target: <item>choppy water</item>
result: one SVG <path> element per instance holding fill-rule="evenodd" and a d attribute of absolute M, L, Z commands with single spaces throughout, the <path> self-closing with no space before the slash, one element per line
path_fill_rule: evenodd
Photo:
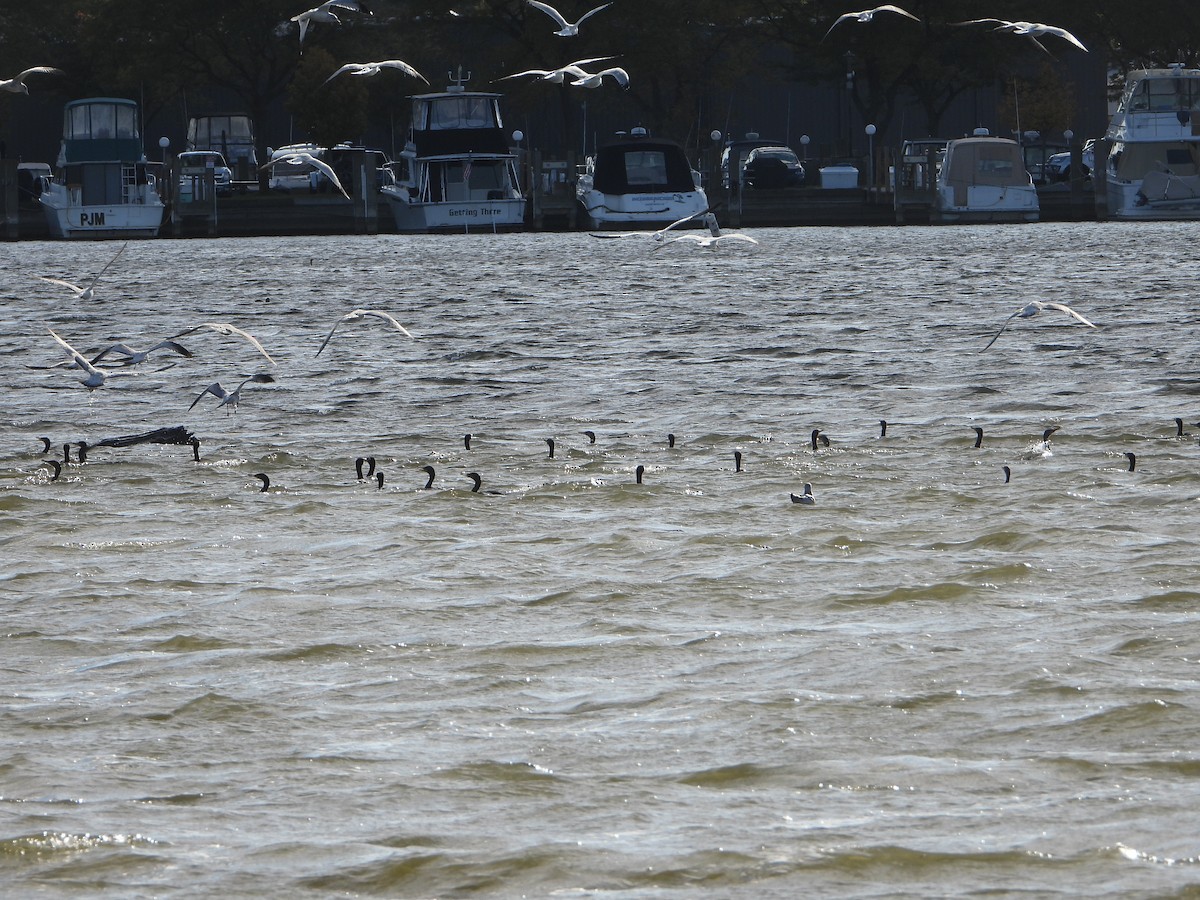
<path fill-rule="evenodd" d="M 84 279 L 108 261 L 117 245 L 2 245 L 0 356 L 7 376 L 0 442 L 0 877 L 9 896 L 504 896 L 677 897 L 1190 896 L 1199 889 L 1200 721 L 1200 445 L 1175 436 L 1174 416 L 1200 422 L 1196 224 L 1051 224 L 1025 227 L 758 230 L 759 248 L 709 251 L 562 235 L 133 242 L 87 304 L 31 275 Z M 159 357 L 90 394 L 60 362 L 48 325 L 82 350 L 122 339 L 138 347 L 210 320 L 251 330 L 280 363 L 273 368 L 247 344 L 206 331 L 182 338 L 194 358 Z M 49 483 L 39 436 L 58 445 L 180 424 L 202 439 L 200 463 L 187 447 L 102 448 Z M 986 354 L 979 349 L 1026 299 L 1063 300 L 1102 327 L 1091 331 L 1058 312 L 1014 322 Z M 418 339 L 410 342 L 375 320 L 343 324 L 320 357 L 313 355 L 337 317 L 358 306 L 390 310 Z M 279 383 L 246 385 L 236 414 L 197 393 L 263 370 Z M 385 475 L 384 489 L 355 479 L 353 459 L 372 455 Z M 499 494 L 471 494 L 469 470 Z M 789 501 L 809 481 L 816 507 Z M 814 427 L 833 442 L 812 451 Z"/>

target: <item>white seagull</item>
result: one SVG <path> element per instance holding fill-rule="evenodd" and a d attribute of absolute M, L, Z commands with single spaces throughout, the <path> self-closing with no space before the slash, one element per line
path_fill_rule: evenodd
<path fill-rule="evenodd" d="M 248 341 L 271 363 L 276 364 L 260 342 L 247 332 L 227 323 L 203 323 L 172 335 L 172 339 L 196 332 L 202 329 L 207 328 L 226 336 L 238 336 Z"/>
<path fill-rule="evenodd" d="M 714 235 L 699 235 L 687 233 L 666 240 L 658 246 L 653 248 L 654 252 L 664 249 L 668 245 L 682 241 L 691 241 L 701 248 L 713 248 L 722 242 L 731 241 L 738 241 L 755 245 L 759 243 L 755 238 L 739 233 L 726 233 Z"/>
<path fill-rule="evenodd" d="M 610 67 L 593 74 L 585 72 L 577 73 L 577 79 L 569 83 L 573 86 L 593 89 L 601 87 L 604 76 L 609 76 L 623 88 L 629 88 L 629 75 L 622 67 Z"/>
<path fill-rule="evenodd" d="M 222 387 L 218 381 L 205 388 L 189 406 L 189 411 L 207 394 L 211 393 L 222 401 L 216 406 L 219 408 L 228 404 L 236 411 L 240 398 L 240 390 L 248 383 L 271 383 L 275 381 L 274 377 L 268 374 L 257 373 L 242 381 L 235 390 L 229 391 Z"/>
<path fill-rule="evenodd" d="M 872 9 L 842 14 L 833 24 L 827 32 L 825 37 L 844 21 L 852 20 L 862 23 L 870 23 L 876 14 L 882 12 L 889 12 L 901 15 L 919 22 L 920 18 L 894 5 L 882 5 Z"/>
<path fill-rule="evenodd" d="M 580 26 L 585 20 L 613 4 L 611 2 L 603 4 L 590 10 L 574 23 L 570 23 L 553 7 L 546 3 L 535 0 L 527 0 L 529 5 L 541 11 L 553 19 L 560 29 L 555 34 L 564 37 L 578 36 Z"/>
<path fill-rule="evenodd" d="M 114 353 L 120 354 L 127 358 L 120 361 L 122 365 L 127 366 L 137 365 L 143 362 L 154 352 L 160 349 L 166 349 L 188 358 L 192 357 L 192 353 L 180 344 L 170 340 L 163 340 L 143 351 L 135 351 L 122 342 L 115 343 L 92 358 L 90 362 L 94 365 L 100 362 L 104 357 Z"/>
<path fill-rule="evenodd" d="M 101 270 L 91 280 L 86 287 L 82 287 L 66 280 L 44 276 L 37 276 L 45 281 L 68 288 L 73 291 L 78 299 L 85 300 L 94 300 L 94 290 L 99 279 L 125 250 L 128 243 L 127 241 Z"/>
<path fill-rule="evenodd" d="M 429 85 L 429 81 L 411 65 L 399 59 L 392 59 L 375 62 L 359 63 L 348 63 L 343 65 L 323 82 L 322 86 L 342 74 L 348 74 L 360 76 L 373 76 L 379 74 L 382 69 L 387 68 L 397 69 L 412 77 L 417 78 Z"/>
<path fill-rule="evenodd" d="M 26 69 L 11 79 L 0 79 L 0 90 L 15 93 L 23 93 L 28 95 L 29 91 L 24 79 L 31 74 L 63 74 L 63 70 L 53 67 L 39 66 Z"/>
<path fill-rule="evenodd" d="M 315 354 L 319 356 L 340 325 L 345 322 L 358 320 L 368 316 L 376 317 L 392 325 L 397 330 L 410 338 L 414 337 L 392 316 L 384 311 L 361 309 L 357 309 L 339 318 Z"/>
<path fill-rule="evenodd" d="M 606 57 L 582 59 L 553 70 L 533 69 L 501 77 L 496 81 L 527 76 L 538 76 L 537 80 L 561 84 L 568 74 L 576 78 L 585 77 L 588 73 L 581 67 L 589 64 L 611 60 L 613 56 Z"/>
<path fill-rule="evenodd" d="M 299 24 L 299 40 L 302 47 L 309 24 L 314 22 L 319 23 L 340 25 L 341 21 L 333 10 L 344 10 L 352 12 L 361 12 L 371 16 L 371 11 L 363 7 L 355 0 L 327 0 L 321 5 L 290 18 L 291 21 Z"/>
<path fill-rule="evenodd" d="M 800 495 L 793 493 L 790 496 L 793 503 L 805 505 L 816 505 L 816 501 L 812 491 L 812 486 L 810 482 L 803 485 L 803 493 Z"/>
<path fill-rule="evenodd" d="M 81 354 L 52 330 L 48 328 L 50 334 L 71 356 L 76 366 L 89 374 L 80 382 L 90 390 L 100 387 L 104 384 L 109 373 L 96 367 Z"/>
<path fill-rule="evenodd" d="M 1041 50 L 1049 55 L 1053 55 L 1037 38 L 1049 35 L 1055 36 L 1067 41 L 1087 53 L 1089 49 L 1077 38 L 1067 30 L 1060 27 L 1037 23 L 1021 21 L 1013 22 L 1000 19 L 984 18 L 955 23 L 953 25 L 996 24 L 994 31 L 1000 31 L 1028 37 Z"/>
<path fill-rule="evenodd" d="M 338 178 L 334 170 L 326 163 L 306 151 L 298 151 L 277 157 L 260 167 L 260 170 L 279 165 L 307 166 L 320 172 L 328 179 L 347 200 L 351 199 Z"/>
<path fill-rule="evenodd" d="M 1065 304 L 1054 302 L 1032 301 L 1025 306 L 1012 314 L 988 343 L 982 350 L 990 348 L 1008 326 L 1014 318 L 1030 318 L 1047 309 L 1060 310 L 1088 327 L 1097 328 L 1094 324 Z"/>

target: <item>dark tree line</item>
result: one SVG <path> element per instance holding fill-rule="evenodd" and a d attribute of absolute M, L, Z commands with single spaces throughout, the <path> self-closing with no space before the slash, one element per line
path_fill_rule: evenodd
<path fill-rule="evenodd" d="M 628 92 L 609 85 L 594 91 L 517 79 L 502 81 L 511 125 L 530 131 L 534 143 L 551 148 L 577 147 L 598 122 L 643 123 L 661 133 L 695 142 L 706 129 L 703 112 L 749 78 L 844 88 L 859 115 L 885 132 L 900 107 L 919 107 L 933 133 L 948 109 L 968 92 L 1001 83 L 1052 84 L 1063 77 L 1063 60 L 1079 51 L 1052 37 L 1043 39 L 1052 56 L 1023 38 L 956 23 L 979 17 L 1051 21 L 1073 32 L 1113 71 L 1168 62 L 1200 63 L 1200 3 L 1190 0 L 1132 3 L 1127 0 L 911 0 L 899 3 L 921 21 L 881 14 L 870 26 L 849 21 L 826 33 L 841 13 L 868 5 L 847 0 L 620 0 L 587 21 L 578 38 L 559 38 L 547 16 L 518 0 L 365 0 L 374 15 L 344 12 L 342 26 L 312 25 L 301 50 L 297 26 L 287 20 L 305 9 L 309 0 L 0 0 L 0 58 L 5 78 L 31 65 L 58 65 L 65 75 L 39 78 L 31 90 L 56 101 L 110 94 L 140 99 L 147 117 L 182 103 L 198 109 L 213 94 L 225 97 L 264 124 L 286 108 L 308 134 L 354 138 L 365 122 L 407 123 L 407 96 L 426 86 L 391 71 L 370 79 L 341 78 L 323 87 L 320 82 L 340 63 L 401 57 L 415 66 L 439 89 L 459 63 L 471 71 L 471 88 L 489 88 L 499 77 L 530 68 L 551 68 L 580 58 L 610 56 L 631 74 Z M 30 97 L 0 96 L 0 130 L 11 136 Z M 591 0 L 557 0 L 569 18 L 595 5 Z M 287 137 L 259 128 L 260 149 Z"/>

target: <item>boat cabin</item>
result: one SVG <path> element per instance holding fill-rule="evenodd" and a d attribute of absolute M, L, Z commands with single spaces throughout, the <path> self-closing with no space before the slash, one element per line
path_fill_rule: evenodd
<path fill-rule="evenodd" d="M 219 151 L 231 167 L 236 168 L 242 159 L 251 169 L 257 166 L 253 127 L 249 116 L 242 114 L 214 114 L 205 116 L 192 117 L 189 121 L 187 135 L 187 146 L 190 151 Z"/>
<path fill-rule="evenodd" d="M 139 128 L 137 104 L 131 100 L 112 98 L 95 98 L 70 102 L 65 106 L 62 144 L 59 165 L 83 162 L 133 161 L 143 157 Z"/>
<path fill-rule="evenodd" d="M 79 193 L 79 203 L 86 206 L 126 203 L 145 185 L 153 182 L 143 153 L 138 123 L 138 109 L 135 101 L 116 98 L 92 98 L 70 102 L 65 106 L 63 133 L 56 180 Z"/>
<path fill-rule="evenodd" d="M 682 147 L 675 142 L 650 138 L 644 129 L 634 129 L 630 136 L 600 148 L 592 164 L 593 188 L 600 193 L 617 194 L 689 193 L 696 190 L 692 169 Z"/>

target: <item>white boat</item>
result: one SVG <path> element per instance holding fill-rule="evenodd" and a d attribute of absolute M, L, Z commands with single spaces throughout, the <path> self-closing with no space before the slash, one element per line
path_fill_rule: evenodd
<path fill-rule="evenodd" d="M 600 148 L 594 156 L 588 157 L 585 169 L 576 182 L 576 195 L 586 214 L 588 227 L 594 229 L 658 228 L 689 216 L 703 214 L 709 207 L 708 199 L 701 185 L 700 175 L 692 168 L 682 147 L 673 141 L 651 138 L 645 128 L 633 128 L 629 134 Z"/>
<path fill-rule="evenodd" d="M 412 120 L 406 145 L 393 167 L 396 172 L 396 183 L 380 189 L 394 213 L 397 229 L 402 232 L 481 231 L 517 230 L 524 226 L 526 204 L 516 167 L 516 155 L 510 148 L 503 127 L 499 102 L 501 93 L 467 91 L 463 83 L 470 78 L 460 72 L 446 91 L 413 96 Z"/>
<path fill-rule="evenodd" d="M 937 172 L 935 198 L 930 220 L 941 223 L 1001 223 L 1034 222 L 1039 219 L 1040 209 L 1036 188 L 1026 167 L 1020 145 L 1010 139 L 991 136 L 983 129 L 978 129 L 974 136 L 947 141 L 943 160 Z"/>
<path fill-rule="evenodd" d="M 164 205 L 157 189 L 156 179 L 143 152 L 138 127 L 138 110 L 135 101 L 113 98 L 91 98 L 68 103 L 65 108 L 63 137 L 55 175 L 39 197 L 53 237 L 72 239 L 123 239 L 156 237 L 162 222 Z"/>
<path fill-rule="evenodd" d="M 1106 134 L 1110 146 L 1106 171 L 1106 198 L 1109 216 L 1121 219 L 1200 219 L 1200 74 L 1200 70 L 1187 68 L 1177 63 L 1165 69 L 1145 69 L 1129 73 L 1124 91 Z"/>

